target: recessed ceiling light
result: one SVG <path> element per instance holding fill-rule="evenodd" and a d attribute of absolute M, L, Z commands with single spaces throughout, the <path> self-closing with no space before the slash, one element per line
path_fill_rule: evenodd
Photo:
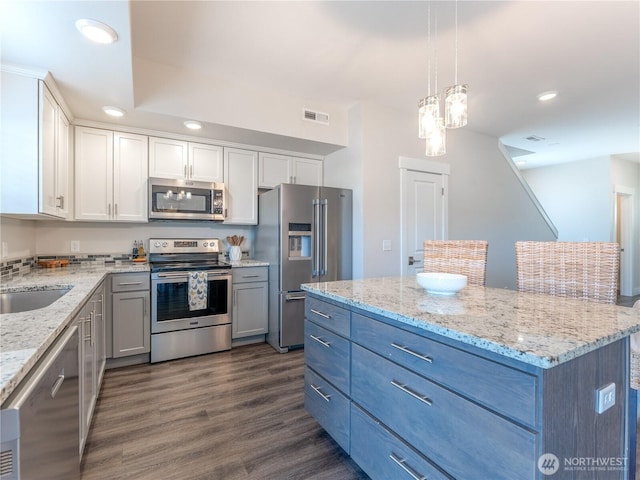
<path fill-rule="evenodd" d="M 184 124 L 187 128 L 194 130 L 198 130 L 202 128 L 202 124 L 200 122 L 194 121 L 185 121 Z"/>
<path fill-rule="evenodd" d="M 557 92 L 555 91 L 548 91 L 546 92 L 540 93 L 537 98 L 541 101 L 547 101 L 553 99 L 557 96 Z"/>
<path fill-rule="evenodd" d="M 103 111 L 107 114 L 114 117 L 122 117 L 125 113 L 125 111 L 117 107 L 111 106 L 106 106 L 102 107 Z"/>
<path fill-rule="evenodd" d="M 78 19 L 75 23 L 77 29 L 88 39 L 94 42 L 104 44 L 109 44 L 114 42 L 118 39 L 118 35 L 112 28 L 107 25 L 92 19 Z"/>

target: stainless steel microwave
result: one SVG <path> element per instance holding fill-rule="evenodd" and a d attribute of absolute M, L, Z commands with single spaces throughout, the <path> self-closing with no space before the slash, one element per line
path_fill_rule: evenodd
<path fill-rule="evenodd" d="M 149 178 L 149 220 L 204 220 L 223 221 L 226 216 L 226 191 L 223 183 L 217 183 L 199 182 L 182 179 Z"/>

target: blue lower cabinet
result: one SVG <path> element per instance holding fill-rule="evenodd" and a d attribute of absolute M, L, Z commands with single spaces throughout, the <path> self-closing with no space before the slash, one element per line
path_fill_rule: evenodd
<path fill-rule="evenodd" d="M 304 405 L 306 410 L 332 437 L 348 454 L 350 434 L 349 430 L 350 420 L 350 400 L 330 383 L 307 366 L 305 369 L 305 386 Z"/>
<path fill-rule="evenodd" d="M 364 412 L 353 403 L 351 409 L 351 458 L 374 480 L 389 480 L 416 479 L 445 480 L 453 478 L 442 471 L 388 430 L 381 423 Z"/>
<path fill-rule="evenodd" d="M 350 341 L 312 322 L 305 320 L 304 349 L 305 347 L 305 362 L 318 373 L 320 374 L 343 392 L 349 395 L 350 379 Z"/>
<path fill-rule="evenodd" d="M 456 478 L 503 480 L 536 478 L 536 434 L 531 432 L 440 386 L 358 345 L 352 344 L 352 367 L 351 400 L 373 415 L 404 440 Z"/>

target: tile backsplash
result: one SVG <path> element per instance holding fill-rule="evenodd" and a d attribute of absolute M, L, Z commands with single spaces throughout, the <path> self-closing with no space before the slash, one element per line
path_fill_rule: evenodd
<path fill-rule="evenodd" d="M 126 254 L 98 254 L 76 255 L 45 255 L 11 259 L 0 261 L 0 278 L 7 277 L 17 274 L 22 274 L 27 273 L 33 268 L 38 268 L 38 260 L 67 259 L 70 265 L 87 265 L 98 263 L 113 264 L 119 261 L 131 261 L 131 254 Z"/>

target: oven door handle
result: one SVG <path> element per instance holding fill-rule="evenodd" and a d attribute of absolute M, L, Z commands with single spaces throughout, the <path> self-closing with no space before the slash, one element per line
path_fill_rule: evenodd
<path fill-rule="evenodd" d="M 183 278 L 188 279 L 189 275 L 188 272 L 161 272 L 157 273 L 157 278 Z M 222 271 L 207 271 L 207 278 L 228 276 L 231 273 L 227 270 Z"/>

